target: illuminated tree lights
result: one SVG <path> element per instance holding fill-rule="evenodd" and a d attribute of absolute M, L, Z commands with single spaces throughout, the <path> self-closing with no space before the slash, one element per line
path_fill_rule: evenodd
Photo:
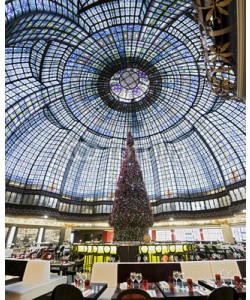
<path fill-rule="evenodd" d="M 141 169 L 136 157 L 134 146 L 134 140 L 132 134 L 128 133 L 124 158 L 122 164 L 117 184 L 113 209 L 109 218 L 109 224 L 114 227 L 114 241 L 142 241 L 144 236 L 148 232 L 148 228 L 153 225 L 153 215 L 145 186 L 143 180 Z"/>

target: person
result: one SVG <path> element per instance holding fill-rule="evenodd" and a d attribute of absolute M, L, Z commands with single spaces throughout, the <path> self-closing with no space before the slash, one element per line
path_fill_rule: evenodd
<path fill-rule="evenodd" d="M 165 254 L 161 257 L 161 261 L 164 262 L 169 262 L 169 256 Z"/>
<path fill-rule="evenodd" d="M 70 243 L 66 240 L 65 242 L 64 240 L 64 244 L 63 255 L 69 255 L 70 253 Z"/>
<path fill-rule="evenodd" d="M 71 261 L 76 261 L 74 260 L 78 259 L 79 256 L 76 250 L 74 250 L 70 252 L 69 259 Z"/>
<path fill-rule="evenodd" d="M 60 248 L 60 247 L 59 243 L 58 243 L 55 248 L 55 252 L 54 250 L 55 254 L 55 259 L 58 260 L 59 260 Z"/>
<path fill-rule="evenodd" d="M 63 255 L 65 246 L 63 245 L 61 245 L 59 249 L 59 260 Z"/>

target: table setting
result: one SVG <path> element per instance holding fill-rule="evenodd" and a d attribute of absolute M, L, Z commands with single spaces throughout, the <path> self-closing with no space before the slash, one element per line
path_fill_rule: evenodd
<path fill-rule="evenodd" d="M 240 277 L 236 275 L 234 276 L 232 272 L 225 272 L 223 269 L 219 274 L 215 274 L 215 278 L 213 279 L 206 278 L 202 278 L 202 280 L 198 280 L 198 284 L 212 291 L 213 290 L 219 287 L 224 286 L 228 286 L 234 288 L 237 292 L 239 297 L 247 295 L 246 294 L 246 281 L 241 279 L 240 278 Z"/>
<path fill-rule="evenodd" d="M 116 299 L 119 293 L 124 290 L 129 289 L 142 289 L 148 293 L 152 298 L 159 299 L 164 299 L 164 297 L 155 283 L 151 282 L 150 282 L 145 278 L 143 278 L 142 273 L 131 272 L 129 277 L 127 278 L 127 282 L 122 282 L 117 284 L 117 287 L 112 297 L 112 299 Z"/>
<path fill-rule="evenodd" d="M 76 278 L 75 282 L 74 282 L 71 284 L 81 290 L 83 297 L 87 299 L 97 299 L 104 291 L 107 288 L 107 284 L 105 283 L 91 283 L 89 279 L 84 279 L 84 280 L 77 278 Z"/>
<path fill-rule="evenodd" d="M 206 299 L 207 297 L 210 293 L 210 291 L 203 287 L 194 283 L 193 282 L 191 278 L 185 278 L 184 280 L 184 273 L 179 271 L 173 271 L 173 276 L 169 276 L 169 280 L 168 282 L 164 281 L 159 281 L 161 282 L 156 283 L 159 288 L 166 298 L 171 299 Z"/>

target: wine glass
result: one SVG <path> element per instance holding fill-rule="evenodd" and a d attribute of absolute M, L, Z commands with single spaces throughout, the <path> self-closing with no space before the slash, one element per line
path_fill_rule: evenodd
<path fill-rule="evenodd" d="M 222 285 L 225 285 L 225 280 L 224 279 L 226 275 L 226 273 L 225 269 L 222 269 L 220 272 L 222 281 Z"/>
<path fill-rule="evenodd" d="M 136 273 L 135 272 L 131 272 L 130 274 L 130 278 L 132 282 L 132 286 L 134 289 L 134 282 L 136 278 Z"/>
<path fill-rule="evenodd" d="M 142 273 L 137 273 L 136 275 L 136 279 L 139 285 L 138 285 L 140 289 L 140 283 L 142 279 Z"/>
<path fill-rule="evenodd" d="M 179 271 L 173 271 L 173 276 L 176 281 L 176 287 L 177 285 L 177 281 L 179 277 Z"/>
<path fill-rule="evenodd" d="M 233 283 L 233 279 L 234 275 L 232 270 L 231 269 L 228 271 L 228 275 L 230 279 L 230 285 L 229 286 L 234 288 L 235 286 Z"/>
<path fill-rule="evenodd" d="M 81 273 L 81 280 L 83 284 L 87 278 L 87 274 L 85 273 Z"/>
<path fill-rule="evenodd" d="M 179 272 L 179 279 L 181 280 L 182 284 L 181 290 L 184 291 L 185 291 L 184 282 L 183 284 L 184 276 L 184 272 Z"/>

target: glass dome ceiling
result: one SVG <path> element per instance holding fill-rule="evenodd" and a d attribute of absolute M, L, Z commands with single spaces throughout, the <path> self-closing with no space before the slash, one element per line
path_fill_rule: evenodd
<path fill-rule="evenodd" d="M 224 102 L 215 95 L 205 81 L 204 61 L 200 52 L 200 40 L 197 22 L 193 18 L 193 6 L 190 0 L 147 1 L 137 0 L 118 1 L 48 0 L 15 0 L 6 2 L 6 212 L 32 214 L 48 211 L 58 217 L 90 220 L 97 218 L 106 220 L 112 208 L 115 189 L 124 152 L 127 133 L 132 132 L 135 139 L 135 147 L 156 220 L 173 213 L 177 217 L 192 217 L 194 212 L 206 217 L 216 210 L 227 213 L 245 201 L 245 104 L 233 101 Z"/>

